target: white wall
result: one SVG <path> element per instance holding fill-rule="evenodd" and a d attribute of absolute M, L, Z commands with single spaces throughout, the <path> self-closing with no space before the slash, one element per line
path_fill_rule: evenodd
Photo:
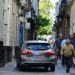
<path fill-rule="evenodd" d="M 4 44 L 5 46 L 9 46 L 10 44 L 10 33 L 11 35 L 10 26 L 11 24 L 10 23 L 12 12 L 11 14 L 12 9 L 11 11 L 12 5 L 12 0 L 8 1 L 10 0 L 5 0 L 4 9 L 5 10 L 4 17 L 4 24 L 8 24 L 4 26 Z"/>
<path fill-rule="evenodd" d="M 13 1 L 12 5 L 13 3 L 12 8 L 12 14 L 11 23 L 11 27 L 10 25 L 11 32 L 10 36 L 11 40 L 10 42 L 13 42 L 11 43 L 14 47 L 14 45 L 18 45 L 18 30 L 19 26 L 18 28 L 19 23 L 19 19 L 18 15 L 19 11 L 19 7 L 17 5 L 15 1 L 14 3 L 14 0 Z"/>
<path fill-rule="evenodd" d="M 0 41 L 3 41 L 3 0 L 0 0 Z"/>
<path fill-rule="evenodd" d="M 5 9 L 4 18 L 4 23 L 7 23 L 6 27 L 5 25 L 4 28 L 4 45 L 7 46 L 12 46 L 16 44 L 17 44 L 17 32 L 18 18 L 18 7 L 14 1 L 15 0 L 5 0 L 5 5 L 4 3 L 5 8 L 3 9 Z"/>
<path fill-rule="evenodd" d="M 70 24 L 71 28 L 70 26 L 70 32 L 74 32 L 75 34 L 75 2 L 74 0 L 72 7 L 71 5 L 71 9 L 70 20 Z"/>

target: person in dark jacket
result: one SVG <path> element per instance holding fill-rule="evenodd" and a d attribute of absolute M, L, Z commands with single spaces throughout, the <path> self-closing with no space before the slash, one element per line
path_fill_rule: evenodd
<path fill-rule="evenodd" d="M 70 38 L 69 38 L 71 43 L 74 47 L 75 49 L 75 38 L 74 33 L 70 33 Z"/>
<path fill-rule="evenodd" d="M 55 42 L 56 46 L 56 52 L 58 57 L 60 57 L 61 45 L 61 43 L 63 39 L 63 34 L 59 34 L 59 36 L 56 40 Z"/>

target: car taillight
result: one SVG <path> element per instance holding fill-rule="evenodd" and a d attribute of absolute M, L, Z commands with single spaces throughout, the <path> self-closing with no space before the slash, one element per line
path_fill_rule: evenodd
<path fill-rule="evenodd" d="M 48 56 L 54 55 L 54 52 L 52 51 L 48 51 L 44 54 Z"/>
<path fill-rule="evenodd" d="M 33 54 L 31 53 L 33 52 L 29 51 L 22 50 L 22 54 L 24 55 Z"/>

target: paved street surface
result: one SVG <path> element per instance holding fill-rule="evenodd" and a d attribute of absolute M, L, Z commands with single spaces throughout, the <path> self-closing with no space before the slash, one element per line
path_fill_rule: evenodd
<path fill-rule="evenodd" d="M 21 71 L 19 71 L 16 67 L 16 66 L 15 62 L 9 63 L 6 65 L 4 66 L 6 67 L 0 68 L 0 75 L 75 75 L 75 68 L 71 68 L 71 72 L 68 74 L 65 72 L 66 68 L 61 66 L 61 63 L 60 65 L 61 61 L 59 60 L 57 65 L 56 68 L 55 72 L 49 72 L 45 70 L 42 68 L 38 69 L 40 68 L 28 68 L 24 69 Z"/>

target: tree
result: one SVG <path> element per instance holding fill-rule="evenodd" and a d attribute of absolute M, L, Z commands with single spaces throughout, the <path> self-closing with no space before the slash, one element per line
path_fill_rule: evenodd
<path fill-rule="evenodd" d="M 54 8 L 53 4 L 49 1 L 51 0 L 39 0 L 39 24 L 40 26 L 37 32 L 37 33 L 41 35 L 44 34 L 51 34 L 52 32 L 52 18 L 50 14 L 50 10 Z"/>

